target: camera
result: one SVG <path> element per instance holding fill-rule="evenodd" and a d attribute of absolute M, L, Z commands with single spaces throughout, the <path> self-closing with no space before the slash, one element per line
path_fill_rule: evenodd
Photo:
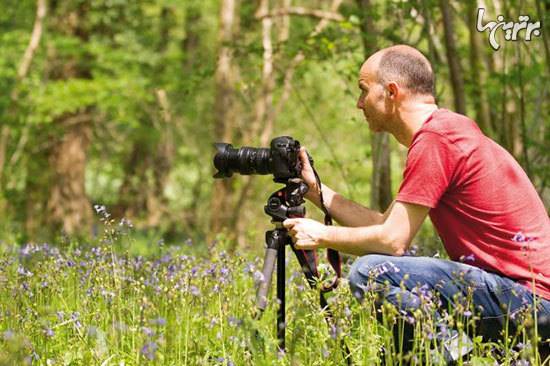
<path fill-rule="evenodd" d="M 285 183 L 290 179 L 299 178 L 301 174 L 301 163 L 299 158 L 300 142 L 289 136 L 281 136 L 273 139 L 270 144 L 270 148 L 257 148 L 244 146 L 238 149 L 227 143 L 214 143 L 217 152 L 214 158 L 214 166 L 218 171 L 213 178 L 227 178 L 232 176 L 234 172 L 244 175 L 260 174 L 259 175 L 273 174 L 275 182 L 281 183 Z"/>

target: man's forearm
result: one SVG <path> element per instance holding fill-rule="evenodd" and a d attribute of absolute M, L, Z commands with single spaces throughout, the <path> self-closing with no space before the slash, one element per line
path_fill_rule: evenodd
<path fill-rule="evenodd" d="M 393 255 L 403 255 L 403 249 L 397 245 L 398 241 L 391 237 L 383 225 L 374 225 L 365 227 L 343 227 L 327 226 L 325 234 L 321 241 L 321 246 L 333 249 L 341 252 L 359 256 L 374 253 Z"/>
<path fill-rule="evenodd" d="M 347 199 L 342 196 L 323 184 L 322 187 L 323 196 L 325 205 L 334 219 L 342 226 L 354 227 L 375 225 L 383 223 L 384 217 L 382 213 L 369 209 L 357 203 Z M 318 207 L 321 208 L 320 200 L 317 194 L 307 198 Z"/>

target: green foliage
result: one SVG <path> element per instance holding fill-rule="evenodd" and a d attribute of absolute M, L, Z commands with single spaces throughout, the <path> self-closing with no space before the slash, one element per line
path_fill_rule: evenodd
<path fill-rule="evenodd" d="M 66 130 L 62 120 L 85 110 L 92 115 L 92 136 L 86 159 L 86 194 L 92 203 L 105 203 L 124 211 L 125 199 L 121 192 L 124 182 L 135 182 L 135 201 L 146 202 L 160 149 L 171 141 L 174 148 L 159 197 L 164 202 L 161 227 L 200 237 L 208 236 L 212 187 L 210 159 L 219 104 L 215 74 L 221 45 L 231 48 L 235 79 L 230 87 L 234 93 L 235 119 L 230 136 L 235 144 L 258 145 L 260 135 L 248 136 L 263 89 L 262 69 L 264 64 L 261 27 L 255 2 L 238 2 L 234 40 L 222 45 L 219 41 L 220 1 L 126 0 L 81 0 L 49 2 L 42 35 L 27 75 L 20 81 L 15 76 L 29 41 L 36 11 L 36 2 L 7 0 L 0 18 L 0 121 L 10 126 L 0 187 L 2 221 L 14 220 L 15 227 L 25 227 L 31 202 L 40 202 L 41 215 L 45 217 L 52 169 L 48 159 L 53 147 L 58 145 Z M 321 19 L 309 16 L 291 15 L 288 40 L 280 40 L 281 17 L 274 17 L 272 33 L 274 65 L 273 108 L 278 111 L 270 137 L 291 134 L 301 141 L 313 154 L 323 181 L 341 193 L 369 206 L 372 172 L 371 136 L 360 112 L 355 110 L 358 69 L 365 56 L 365 39 L 376 48 L 398 43 L 411 43 L 432 58 L 437 77 L 437 96 L 440 106 L 452 109 L 452 95 L 438 0 L 371 2 L 369 9 L 354 1 L 344 1 L 338 10 L 344 20 L 330 23 L 319 33 L 312 34 Z M 465 20 L 467 5 L 452 1 L 458 55 L 464 74 L 468 115 L 475 117 L 476 90 L 485 90 L 493 122 L 493 138 L 513 152 L 522 164 L 530 163 L 530 176 L 546 203 L 549 171 L 547 162 L 549 71 L 540 36 L 527 43 L 505 42 L 501 51 L 493 52 L 481 33 L 480 65 L 488 75 L 483 86 L 469 63 L 471 31 Z M 255 178 L 244 200 L 244 218 L 254 228 L 241 234 L 247 241 L 260 242 L 266 223 L 262 208 L 265 199 L 267 178 Z M 392 142 L 392 192 L 397 192 L 407 151 Z M 429 224 L 422 231 L 417 244 L 431 253 L 441 249 Z M 304 61 L 295 67 L 287 101 L 278 107 L 285 93 L 285 76 L 297 54 L 304 54 Z M 535 17 L 535 4 L 514 1 L 506 7 L 511 16 L 520 10 Z M 141 203 L 134 217 L 137 226 L 144 229 L 148 208 Z M 171 122 L 167 122 L 157 91 L 165 91 Z M 524 122 L 519 121 L 520 76 L 523 84 Z M 312 9 L 320 6 L 318 2 L 304 0 L 292 5 Z M 234 180 L 235 197 L 248 185 Z M 374 30 L 366 33 L 361 24 L 369 20 Z M 519 123 L 525 123 L 525 137 L 521 132 Z M 316 218 L 320 214 L 311 209 L 308 213 Z M 432 24 L 427 31 L 423 25 L 426 20 Z M 141 147 L 141 157 L 132 155 Z M 271 10 L 279 5 L 270 1 Z M 513 146 L 526 145 L 525 151 Z M 263 120 L 256 128 L 263 129 Z"/>
<path fill-rule="evenodd" d="M 383 324 L 377 322 L 373 296 L 368 295 L 361 304 L 351 297 L 345 280 L 329 298 L 334 323 L 329 327 L 319 309 L 317 290 L 309 290 L 294 258 L 288 258 L 286 295 L 287 315 L 287 353 L 277 357 L 277 341 L 275 331 L 276 301 L 270 296 L 269 306 L 259 321 L 254 317 L 256 285 L 262 264 L 260 258 L 247 253 L 231 256 L 222 249 L 227 243 L 220 242 L 217 249 L 208 254 L 201 251 L 201 244 L 188 240 L 178 246 L 168 246 L 152 237 L 143 241 L 136 238 L 128 221 L 118 223 L 105 216 L 102 236 L 95 242 L 82 246 L 73 241 L 63 250 L 48 244 L 18 247 L 2 244 L 0 248 L 0 360 L 3 364 L 93 364 L 107 363 L 133 365 L 191 364 L 196 365 L 287 365 L 297 363 L 311 365 L 342 365 L 341 339 L 345 341 L 351 352 L 355 364 L 379 365 L 381 361 L 380 347 L 393 350 L 392 327 L 399 327 L 405 319 L 389 305 L 383 308 Z M 502 361 L 529 360 L 535 365 L 541 364 L 525 330 L 518 337 L 512 335 L 501 343 L 487 343 L 480 337 L 475 338 L 471 361 L 477 364 L 492 364 L 498 359 Z M 428 335 L 435 331 L 431 317 L 419 313 L 405 320 L 416 324 L 414 353 L 406 358 L 419 365 L 442 365 L 438 344 Z M 447 318 L 455 324 L 468 324 L 463 308 L 455 307 Z M 386 364 L 399 364 L 394 350 L 385 354 Z M 322 277 L 331 275 L 325 266 L 321 266 Z"/>

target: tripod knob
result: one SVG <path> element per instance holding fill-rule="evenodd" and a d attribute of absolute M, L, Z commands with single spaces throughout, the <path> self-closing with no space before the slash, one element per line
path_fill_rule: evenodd
<path fill-rule="evenodd" d="M 301 205 L 299 206 L 293 207 L 289 207 L 287 213 L 289 217 L 304 217 L 306 213 L 305 206 Z"/>

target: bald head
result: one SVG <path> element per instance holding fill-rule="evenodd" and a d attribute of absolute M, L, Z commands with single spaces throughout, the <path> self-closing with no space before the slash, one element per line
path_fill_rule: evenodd
<path fill-rule="evenodd" d="M 405 45 L 398 45 L 383 49 L 375 53 L 365 62 L 365 66 L 369 68 L 376 76 L 377 81 L 383 85 L 393 81 L 405 87 L 415 94 L 434 96 L 434 76 L 430 62 L 421 52 L 412 47 Z"/>

